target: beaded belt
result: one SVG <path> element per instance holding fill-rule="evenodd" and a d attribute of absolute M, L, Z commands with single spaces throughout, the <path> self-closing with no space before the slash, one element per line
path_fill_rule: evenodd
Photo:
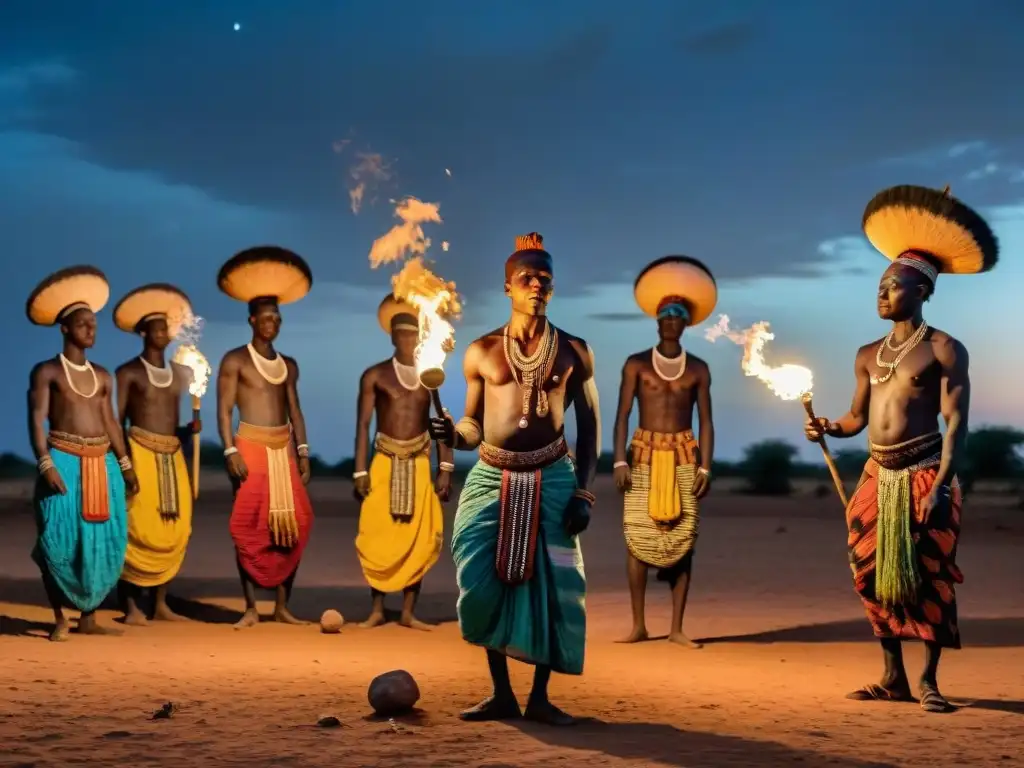
<path fill-rule="evenodd" d="M 484 443 L 480 447 L 480 458 L 484 463 L 502 470 L 502 477 L 499 504 L 499 527 L 495 565 L 499 580 L 511 586 L 518 586 L 532 578 L 540 519 L 540 508 L 542 488 L 542 469 L 566 455 L 568 449 L 563 436 L 555 441 L 542 449 L 526 452 L 509 451 Z"/>
<path fill-rule="evenodd" d="M 482 442 L 479 448 L 479 456 L 481 461 L 495 468 L 520 472 L 541 469 L 553 463 L 564 456 L 569 451 L 563 435 L 553 442 L 539 449 L 523 452 L 510 451 Z"/>
<path fill-rule="evenodd" d="M 921 436 L 890 446 L 870 444 L 870 457 L 881 467 L 892 470 L 901 470 L 911 468 L 922 468 L 932 464 L 943 439 L 940 433 L 936 432 Z"/>

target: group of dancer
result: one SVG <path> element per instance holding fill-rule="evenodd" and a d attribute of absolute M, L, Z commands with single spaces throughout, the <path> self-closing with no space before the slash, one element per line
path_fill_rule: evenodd
<path fill-rule="evenodd" d="M 585 340 L 553 325 L 548 316 L 554 283 L 554 261 L 537 232 L 520 237 L 505 263 L 504 287 L 512 305 L 509 322 L 468 344 L 462 362 L 467 387 L 463 417 L 435 414 L 414 362 L 420 330 L 416 307 L 389 293 L 378 308 L 378 322 L 394 347 L 390 357 L 366 370 L 360 378 L 353 483 L 361 508 L 355 548 L 372 595 L 368 628 L 385 623 L 384 595 L 402 592 L 401 625 L 429 629 L 414 615 L 420 584 L 444 548 L 442 505 L 450 494 L 454 450 L 479 452 L 460 493 L 451 543 L 459 590 L 457 613 L 463 639 L 486 650 L 494 693 L 461 715 L 469 721 L 524 717 L 559 726 L 576 722 L 547 698 L 549 674 L 582 675 L 586 632 L 585 575 L 580 539 L 590 520 L 601 433 L 593 349 Z M 854 404 L 843 418 L 807 420 L 807 439 L 852 437 L 867 428 L 872 453 L 846 511 L 853 578 L 885 657 L 883 680 L 849 694 L 861 700 L 914 700 L 900 650 L 903 639 L 920 639 L 928 647 L 919 703 L 929 712 L 949 709 L 937 686 L 940 650 L 960 647 L 954 589 L 963 578 L 955 563 L 962 498 L 955 478 L 967 430 L 970 385 L 967 352 L 960 342 L 923 322 L 922 311 L 940 273 L 971 274 L 993 268 L 999 249 L 986 222 L 946 191 L 901 185 L 879 193 L 862 218 L 866 237 L 891 261 L 878 288 L 878 313 L 893 329 L 857 352 Z M 55 616 L 54 641 L 69 637 L 65 606 L 80 610 L 79 633 L 113 633 L 95 620 L 97 606 L 116 588 L 129 624 L 178 619 L 166 603 L 167 586 L 180 569 L 191 530 L 192 494 L 181 439 L 202 429 L 198 420 L 179 428 L 179 404 L 193 374 L 164 355 L 191 308 L 185 292 L 167 284 L 147 285 L 129 293 L 114 308 L 116 326 L 141 338 L 142 352 L 111 374 L 87 359 L 110 288 L 100 269 L 74 266 L 44 279 L 27 301 L 31 322 L 61 327 L 63 351 L 32 369 L 29 428 L 40 475 L 35 498 L 39 534 L 34 551 Z M 614 431 L 614 473 L 622 504 L 633 626 L 623 643 L 648 640 L 644 608 L 649 568 L 672 588 L 670 642 L 697 649 L 682 628 L 698 531 L 700 499 L 710 490 L 714 440 L 710 367 L 680 344 L 685 329 L 703 322 L 715 309 L 718 289 L 709 267 L 690 257 L 668 256 L 645 266 L 634 285 L 639 308 L 656 321 L 659 342 L 624 361 Z M 219 289 L 247 305 L 252 341 L 225 354 L 217 371 L 217 424 L 235 494 L 230 524 L 246 608 L 238 628 L 257 624 L 256 589 L 275 590 L 275 620 L 301 625 L 288 609 L 289 596 L 314 519 L 309 497 L 310 449 L 298 393 L 299 365 L 273 347 L 281 326 L 280 305 L 299 300 L 311 290 L 312 274 L 303 259 L 282 247 L 257 247 L 235 255 L 218 272 Z M 510 686 L 508 657 L 535 665 L 535 678 L 524 710 Z M 563 430 L 569 408 L 574 411 L 577 443 L 570 452 Z M 639 406 L 639 427 L 627 435 L 634 402 Z M 156 592 L 149 612 L 141 595 L 151 587 Z"/>

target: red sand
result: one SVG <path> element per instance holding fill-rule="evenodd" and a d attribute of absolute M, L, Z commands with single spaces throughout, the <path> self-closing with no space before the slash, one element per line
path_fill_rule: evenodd
<path fill-rule="evenodd" d="M 590 586 L 588 654 L 583 678 L 555 677 L 551 693 L 557 704 L 597 721 L 562 730 L 529 725 L 463 724 L 455 715 L 489 691 L 483 653 L 462 643 L 454 619 L 454 573 L 445 556 L 426 579 L 421 616 L 444 624 L 427 634 L 390 625 L 370 631 L 347 625 L 339 636 L 321 635 L 317 627 L 289 627 L 268 623 L 240 632 L 230 628 L 241 607 L 227 525 L 227 497 L 218 478 L 204 478 L 207 489 L 201 503 L 188 559 L 171 592 L 186 599 L 173 606 L 211 622 L 127 628 L 123 637 L 73 637 L 64 645 L 44 641 L 50 619 L 29 553 L 35 530 L 25 506 L 26 487 L 2 489 L 0 576 L 0 765 L 54 766 L 72 763 L 142 766 L 488 766 L 749 766 L 790 764 L 852 766 L 1024 765 L 1024 512 L 967 501 L 960 561 L 967 581 L 959 591 L 965 651 L 947 653 L 939 678 L 945 694 L 965 708 L 950 715 L 925 714 L 917 705 L 851 703 L 842 694 L 880 676 L 880 655 L 850 584 L 841 511 L 834 498 L 756 499 L 718 491 L 706 502 L 686 629 L 695 638 L 724 637 L 700 650 L 684 650 L 661 640 L 628 647 L 611 642 L 629 629 L 619 504 L 606 480 L 597 488 L 601 502 L 583 544 Z M 348 483 L 325 481 L 310 486 L 318 519 L 298 580 L 292 608 L 306 619 L 336 607 L 352 622 L 365 617 L 369 606 L 353 549 L 355 518 Z M 421 713 L 392 725 L 367 719 L 366 687 L 373 675 L 394 668 L 409 669 L 422 688 Z M 668 618 L 666 586 L 651 579 L 648 624 L 653 636 L 666 631 Z M 530 669 L 513 663 L 514 680 L 521 698 L 527 693 Z M 908 671 L 916 678 L 922 659 L 920 646 L 907 646 Z M 337 715 L 345 727 L 325 730 L 314 725 L 321 714 Z M 166 701 L 178 707 L 170 720 L 149 719 Z M 103 610 L 100 620 L 110 625 L 117 613 Z"/>

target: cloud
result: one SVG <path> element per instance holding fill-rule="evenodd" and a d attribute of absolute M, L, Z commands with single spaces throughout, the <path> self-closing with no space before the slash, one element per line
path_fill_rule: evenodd
<path fill-rule="evenodd" d="M 24 267 L 10 276 L 9 287 L 22 296 L 48 272 L 75 263 L 93 263 L 106 271 L 112 282 L 112 298 L 142 282 L 164 280 L 179 284 L 188 291 L 201 314 L 206 314 L 207 299 L 217 296 L 214 280 L 218 264 L 236 251 L 255 243 L 294 239 L 300 229 L 293 215 L 222 200 L 195 186 L 169 182 L 153 171 L 113 169 L 90 161 L 79 142 L 34 130 L 34 122 L 41 113 L 40 91 L 52 88 L 64 88 L 79 81 L 78 74 L 61 62 L 41 61 L 0 71 L 0 231 L 4 231 L 5 253 Z"/>

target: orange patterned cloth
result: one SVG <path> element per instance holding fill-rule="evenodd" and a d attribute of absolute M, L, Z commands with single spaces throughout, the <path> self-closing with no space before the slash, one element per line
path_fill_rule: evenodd
<path fill-rule="evenodd" d="M 81 470 L 81 489 L 82 495 L 81 514 L 84 521 L 97 523 L 109 521 L 110 517 L 106 455 L 110 448 L 110 443 L 108 437 L 85 438 L 65 433 L 51 431 L 48 436 L 48 444 L 55 449 L 79 458 Z"/>
<path fill-rule="evenodd" d="M 959 649 L 961 645 L 954 585 L 963 583 L 963 576 L 955 561 L 961 524 L 962 496 L 959 486 L 953 485 L 949 499 L 940 502 L 927 521 L 922 518 L 921 503 L 933 487 L 937 473 L 936 465 L 910 471 L 912 505 L 910 525 L 920 580 L 913 603 L 886 607 L 877 599 L 875 585 L 878 518 L 878 464 L 871 458 L 865 466 L 865 478 L 850 500 L 846 514 L 849 554 L 855 588 L 862 601 L 876 637 L 910 639 L 936 643 L 941 647 Z"/>

